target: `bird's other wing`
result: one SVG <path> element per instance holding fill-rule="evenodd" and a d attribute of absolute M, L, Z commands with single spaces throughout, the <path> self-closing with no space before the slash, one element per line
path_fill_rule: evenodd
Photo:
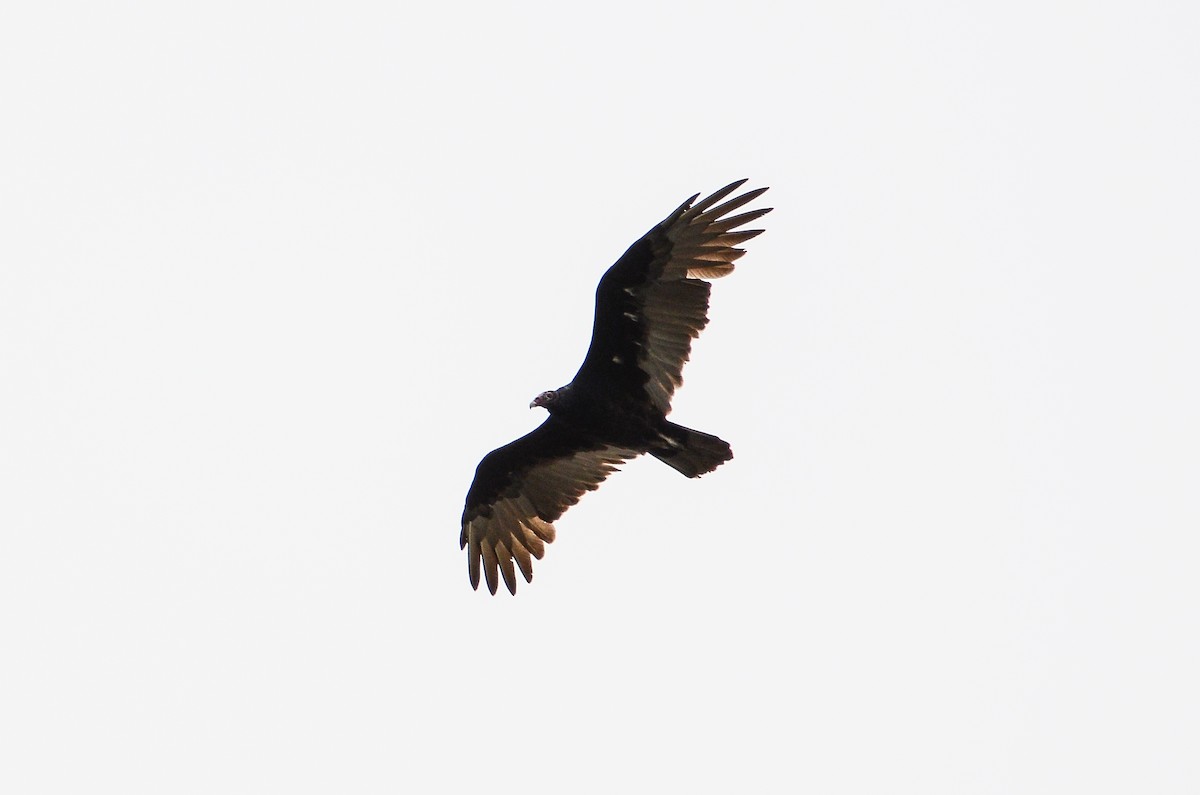
<path fill-rule="evenodd" d="M 575 386 L 634 395 L 643 400 L 647 398 L 664 414 L 669 413 L 672 396 L 682 382 L 681 371 L 690 354 L 691 342 L 706 325 L 710 285 L 707 280 L 728 275 L 745 251 L 737 246 L 762 233 L 762 229 L 734 231 L 771 211 L 771 207 L 728 216 L 732 212 L 763 194 L 768 188 L 753 189 L 721 203 L 747 181 L 740 179 L 695 204 L 697 193 L 630 247 L 604 275 L 598 287 L 592 340 L 586 359 L 572 382 Z"/>
<path fill-rule="evenodd" d="M 637 456 L 640 452 L 593 441 L 552 416 L 531 433 L 491 452 L 480 461 L 463 512 L 460 546 L 468 549 L 468 568 L 472 587 L 479 588 L 481 568 L 492 595 L 498 590 L 498 571 L 511 594 L 516 594 L 516 567 L 528 582 L 532 582 L 532 558 L 542 559 L 545 544 L 555 540 L 553 523 L 586 492 L 595 489 L 622 462 Z"/>

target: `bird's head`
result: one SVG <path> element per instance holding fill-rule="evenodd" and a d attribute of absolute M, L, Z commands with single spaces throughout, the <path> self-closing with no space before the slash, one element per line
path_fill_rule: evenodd
<path fill-rule="evenodd" d="M 537 407 L 546 408 L 548 411 L 552 409 L 559 397 L 557 390 L 549 390 L 541 393 L 534 398 L 529 405 L 530 409 Z"/>

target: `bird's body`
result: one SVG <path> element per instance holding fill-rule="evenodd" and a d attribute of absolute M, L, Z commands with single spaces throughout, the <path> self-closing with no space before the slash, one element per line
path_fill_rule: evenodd
<path fill-rule="evenodd" d="M 551 416 L 533 432 L 489 453 L 479 464 L 464 507 L 460 544 L 467 548 L 471 585 L 478 587 L 482 567 L 490 592 L 496 593 L 500 574 L 511 593 L 515 593 L 517 567 L 529 582 L 532 578 L 531 558 L 541 558 L 554 533 L 553 522 L 586 491 L 594 489 L 622 462 L 647 452 L 689 477 L 698 477 L 732 458 L 730 446 L 719 438 L 667 421 L 673 391 L 682 383 L 681 370 L 690 353 L 690 344 L 707 323 L 709 279 L 727 275 L 744 251 L 735 247 L 763 230 L 731 231 L 771 211 L 769 207 L 726 218 L 727 214 L 765 192 L 763 187 L 717 205 L 744 183 L 744 179 L 727 186 L 693 206 L 695 195 L 639 240 L 606 273 L 598 285 L 592 341 L 582 365 L 569 385 L 539 394 L 530 405 L 546 408 Z"/>

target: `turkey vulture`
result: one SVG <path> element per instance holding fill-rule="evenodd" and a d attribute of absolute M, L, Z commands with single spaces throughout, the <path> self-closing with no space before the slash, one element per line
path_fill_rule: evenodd
<path fill-rule="evenodd" d="M 717 437 L 668 422 L 672 396 L 682 382 L 681 371 L 690 354 L 691 342 L 707 324 L 709 281 L 729 274 L 745 251 L 738 246 L 764 230 L 733 231 L 771 211 L 769 207 L 727 217 L 729 213 L 759 197 L 767 188 L 752 190 L 720 203 L 747 181 L 740 179 L 697 203 L 695 194 L 628 249 L 605 274 L 598 285 L 592 339 L 585 360 L 570 384 L 538 395 L 529 405 L 547 409 L 550 417 L 530 433 L 484 456 L 465 500 L 460 545 L 468 550 L 469 582 L 478 590 L 481 568 L 491 594 L 497 593 L 498 571 L 511 594 L 516 594 L 516 568 L 531 583 L 533 558 L 540 559 L 555 536 L 554 522 L 588 490 L 594 490 L 622 462 L 647 452 L 691 479 L 711 471 L 733 457 L 730 445 Z"/>

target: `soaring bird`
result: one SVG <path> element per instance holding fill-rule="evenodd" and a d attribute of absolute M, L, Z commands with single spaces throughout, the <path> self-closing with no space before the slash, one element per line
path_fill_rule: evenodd
<path fill-rule="evenodd" d="M 583 363 L 569 385 L 538 394 L 529 405 L 546 409 L 550 416 L 534 431 L 487 454 L 479 463 L 463 509 L 460 546 L 467 549 L 469 578 L 474 589 L 479 587 L 481 569 L 491 593 L 496 594 L 500 575 L 511 594 L 516 594 L 516 569 L 531 583 L 533 558 L 542 559 L 546 545 L 555 539 L 554 522 L 588 490 L 593 490 L 622 463 L 646 452 L 690 478 L 701 477 L 732 458 L 731 446 L 720 438 L 667 421 L 674 391 L 682 384 L 681 369 L 690 356 L 691 342 L 708 323 L 709 280 L 728 275 L 745 250 L 737 247 L 764 230 L 737 230 L 771 211 L 772 207 L 728 215 L 763 194 L 768 188 L 753 189 L 726 200 L 747 181 L 743 179 L 726 186 L 697 203 L 695 194 L 633 244 L 600 279 L 591 342 Z"/>

